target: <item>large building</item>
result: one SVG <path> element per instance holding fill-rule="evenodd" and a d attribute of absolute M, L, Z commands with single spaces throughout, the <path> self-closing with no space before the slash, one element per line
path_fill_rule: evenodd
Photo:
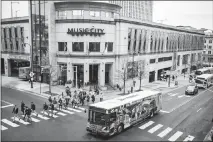
<path fill-rule="evenodd" d="M 113 1 L 109 1 L 109 3 L 117 4 L 118 5 L 122 7 L 120 11 L 120 16 L 126 17 L 133 18 L 145 21 L 152 21 L 153 19 L 153 1 L 125 1 L 115 0 Z"/>
<path fill-rule="evenodd" d="M 29 21 L 33 25 L 28 31 L 32 31 L 34 36 L 33 40 L 28 39 L 29 44 L 35 43 L 34 39 L 39 38 L 38 34 L 41 34 L 46 44 L 41 49 L 33 46 L 37 50 L 47 51 L 43 58 L 49 58 L 49 62 L 44 61 L 46 65 L 50 64 L 52 69 L 52 79 L 53 83 L 58 83 L 60 79 L 64 82 L 71 80 L 75 86 L 75 81 L 85 83 L 97 84 L 102 89 L 106 89 L 111 86 L 116 86 L 118 83 L 122 88 L 123 84 L 123 80 L 126 80 L 126 86 L 131 86 L 134 79 L 138 84 L 138 69 L 144 72 L 142 83 L 147 83 L 160 79 L 161 73 L 166 70 L 174 70 L 178 73 L 190 72 L 190 69 L 195 68 L 198 64 L 202 62 L 202 55 L 204 43 L 204 33 L 193 30 L 182 29 L 175 27 L 141 20 L 137 19 L 120 16 L 121 6 L 115 4 L 98 2 L 61 2 L 47 1 L 40 7 L 43 21 L 37 18 L 38 10 L 38 3 L 34 2 L 33 12 Z M 37 22 L 41 24 L 44 23 L 42 32 L 35 34 L 39 26 L 35 24 Z M 45 6 L 45 10 L 41 9 Z"/>
<path fill-rule="evenodd" d="M 204 66 L 207 66 L 205 67 L 209 66 L 213 67 L 213 34 L 209 35 L 206 35 L 205 38 L 204 46 L 203 55 L 203 59 L 204 63 L 203 61 Z"/>
<path fill-rule="evenodd" d="M 19 70 L 18 72 L 19 67 L 23 67 L 30 66 L 30 61 L 31 55 L 30 57 L 30 52 L 31 46 L 30 48 L 29 42 L 30 38 L 29 37 L 30 33 L 29 28 L 30 30 L 29 17 L 16 17 L 18 18 L 14 18 L 2 19 L 1 24 L 1 74 L 8 76 L 18 76 Z"/>

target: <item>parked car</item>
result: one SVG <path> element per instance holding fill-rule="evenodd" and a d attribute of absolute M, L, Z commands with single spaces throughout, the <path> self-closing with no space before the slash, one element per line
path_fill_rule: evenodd
<path fill-rule="evenodd" d="M 190 94 L 189 95 L 191 94 L 194 95 L 198 93 L 198 89 L 197 85 L 190 85 L 186 88 L 185 93 L 186 95 Z"/>

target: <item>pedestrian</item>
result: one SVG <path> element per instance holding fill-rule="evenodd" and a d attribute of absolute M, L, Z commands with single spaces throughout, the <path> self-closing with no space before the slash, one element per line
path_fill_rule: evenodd
<path fill-rule="evenodd" d="M 17 105 L 15 105 L 12 112 L 14 114 L 13 121 L 14 123 L 16 117 L 17 119 L 18 117 L 18 107 L 15 106 Z M 20 121 L 20 116 L 19 119 Z"/>
<path fill-rule="evenodd" d="M 24 115 L 23 120 L 25 120 L 26 115 L 27 117 L 28 112 L 28 108 L 29 107 L 25 106 L 24 111 Z"/>
<path fill-rule="evenodd" d="M 92 99 L 93 104 L 95 101 L 95 97 L 93 93 L 91 97 Z"/>
<path fill-rule="evenodd" d="M 62 110 L 62 99 L 60 98 L 58 102 L 59 104 L 59 110 Z"/>
<path fill-rule="evenodd" d="M 54 113 L 53 115 L 54 111 L 54 104 L 52 102 L 50 105 L 52 117 L 53 117 Z"/>
<path fill-rule="evenodd" d="M 48 99 L 49 103 L 52 103 L 52 99 L 50 95 Z"/>
<path fill-rule="evenodd" d="M 48 108 L 48 104 L 47 106 L 46 101 L 43 106 L 43 115 L 44 117 L 44 112 L 48 113 L 48 117 L 49 116 L 49 112 L 47 112 Z"/>
<path fill-rule="evenodd" d="M 25 106 L 25 105 L 23 101 L 21 103 L 21 110 L 24 116 Z"/>
<path fill-rule="evenodd" d="M 32 112 L 36 114 L 37 117 L 38 115 L 38 113 L 34 110 L 36 109 L 36 105 L 32 102 L 31 103 L 31 108 Z"/>
<path fill-rule="evenodd" d="M 100 102 L 104 101 L 103 100 L 103 93 L 101 91 L 100 96 Z"/>
<path fill-rule="evenodd" d="M 27 110 L 27 119 L 31 121 L 32 121 L 31 116 L 31 109 L 29 107 Z"/>
<path fill-rule="evenodd" d="M 172 78 L 173 82 L 175 78 L 173 74 Z"/>

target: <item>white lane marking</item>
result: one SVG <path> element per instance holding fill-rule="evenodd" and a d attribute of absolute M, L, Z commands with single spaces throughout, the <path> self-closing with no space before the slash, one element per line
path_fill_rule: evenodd
<path fill-rule="evenodd" d="M 11 105 L 1 106 L 1 108 L 5 108 L 15 106 L 13 104 L 9 104 Z"/>
<path fill-rule="evenodd" d="M 34 122 L 40 122 L 40 120 L 36 119 L 32 117 L 31 116 L 31 120 Z M 24 115 L 21 116 L 24 117 Z M 27 119 L 27 116 L 26 117 Z"/>
<path fill-rule="evenodd" d="M 43 116 L 40 114 L 38 114 L 38 117 L 45 120 L 48 120 L 49 118 L 45 116 Z M 32 115 L 37 116 L 35 113 L 32 113 Z"/>
<path fill-rule="evenodd" d="M 186 97 L 190 97 L 192 96 L 186 95 Z"/>
<path fill-rule="evenodd" d="M 172 131 L 172 128 L 169 127 L 163 131 L 162 132 L 157 135 L 162 138 L 168 134 L 168 133 Z"/>
<path fill-rule="evenodd" d="M 168 111 L 160 110 L 160 112 L 165 113 L 170 113 Z"/>
<path fill-rule="evenodd" d="M 74 112 L 71 112 L 67 110 L 62 109 L 61 111 L 66 112 L 64 113 L 74 114 Z"/>
<path fill-rule="evenodd" d="M 78 110 L 68 107 L 67 108 L 67 109 L 72 111 L 79 112 L 83 112 L 79 110 Z"/>
<path fill-rule="evenodd" d="M 8 129 L 8 128 L 1 125 L 1 130 L 3 131 Z"/>
<path fill-rule="evenodd" d="M 183 133 L 184 132 L 177 131 L 177 132 L 167 140 L 171 141 L 176 141 Z"/>
<path fill-rule="evenodd" d="M 25 121 L 21 119 L 19 120 L 19 118 L 15 117 L 15 121 L 19 121 L 17 122 L 24 124 L 25 125 L 31 124 L 29 122 L 25 122 Z M 14 117 L 11 117 L 12 121 Z"/>
<path fill-rule="evenodd" d="M 13 103 L 6 102 L 8 101 L 1 100 L 1 101 L 10 105 Z"/>
<path fill-rule="evenodd" d="M 159 124 L 149 130 L 148 132 L 151 133 L 153 133 L 162 127 L 164 126 L 161 124 Z"/>
<path fill-rule="evenodd" d="M 76 108 L 79 109 L 83 111 L 85 110 L 85 108 L 79 107 Z"/>
<path fill-rule="evenodd" d="M 173 97 L 179 94 L 177 93 L 171 95 L 169 95 Z"/>
<path fill-rule="evenodd" d="M 153 121 L 150 121 L 148 122 L 143 125 L 138 128 L 140 129 L 144 129 L 148 127 L 154 123 Z"/>
<path fill-rule="evenodd" d="M 6 119 L 5 119 L 0 120 L 8 125 L 9 125 L 13 127 L 18 127 L 20 126 Z"/>
<path fill-rule="evenodd" d="M 182 95 L 178 96 L 178 98 L 181 98 L 185 96 L 186 95 Z"/>
<path fill-rule="evenodd" d="M 198 112 L 203 108 L 200 108 L 196 111 Z"/>
<path fill-rule="evenodd" d="M 61 112 L 56 111 L 54 110 L 53 112 L 60 115 L 64 116 L 68 115 Z M 49 111 L 50 111 L 50 110 L 49 109 Z"/>
<path fill-rule="evenodd" d="M 186 141 L 194 141 L 192 140 L 196 137 L 189 135 L 183 140 Z"/>
<path fill-rule="evenodd" d="M 52 116 L 53 118 L 57 118 L 58 116 L 53 114 L 53 116 L 51 113 L 51 112 L 50 110 L 49 116 Z M 48 113 L 46 112 L 44 112 L 45 115 L 48 115 Z M 42 114 L 43 112 L 44 111 L 41 112 Z"/>

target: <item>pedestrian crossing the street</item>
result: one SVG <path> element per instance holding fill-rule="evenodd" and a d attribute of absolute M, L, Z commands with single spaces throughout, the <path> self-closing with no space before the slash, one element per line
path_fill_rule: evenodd
<path fill-rule="evenodd" d="M 157 135 L 159 137 L 163 139 L 167 139 L 167 141 L 193 141 L 195 137 L 190 135 L 187 135 L 180 131 L 176 131 L 173 129 L 169 127 L 167 127 L 161 124 L 157 124 L 153 121 L 149 121 L 145 123 L 139 127 L 138 128 L 142 130 L 144 130 L 151 134 Z"/>
<path fill-rule="evenodd" d="M 74 115 L 72 114 L 84 112 L 85 109 L 80 107 L 74 108 L 67 107 L 67 110 L 64 109 L 60 110 L 56 110 L 58 111 L 54 110 L 53 112 L 54 114 L 52 115 L 51 111 L 45 112 L 41 111 L 41 112 L 37 114 L 38 113 L 32 113 L 31 118 L 31 122 L 30 122 L 23 120 L 24 115 L 20 115 L 22 116 L 20 119 L 16 117 L 15 116 L 15 120 L 13 123 L 14 117 L 12 117 L 8 119 L 2 119 L 1 122 L 1 131 L 4 131 L 9 129 L 12 128 L 18 127 L 24 125 L 29 125 L 33 123 L 38 123 L 42 121 L 43 120 L 47 120 L 52 119 L 69 115 Z"/>

